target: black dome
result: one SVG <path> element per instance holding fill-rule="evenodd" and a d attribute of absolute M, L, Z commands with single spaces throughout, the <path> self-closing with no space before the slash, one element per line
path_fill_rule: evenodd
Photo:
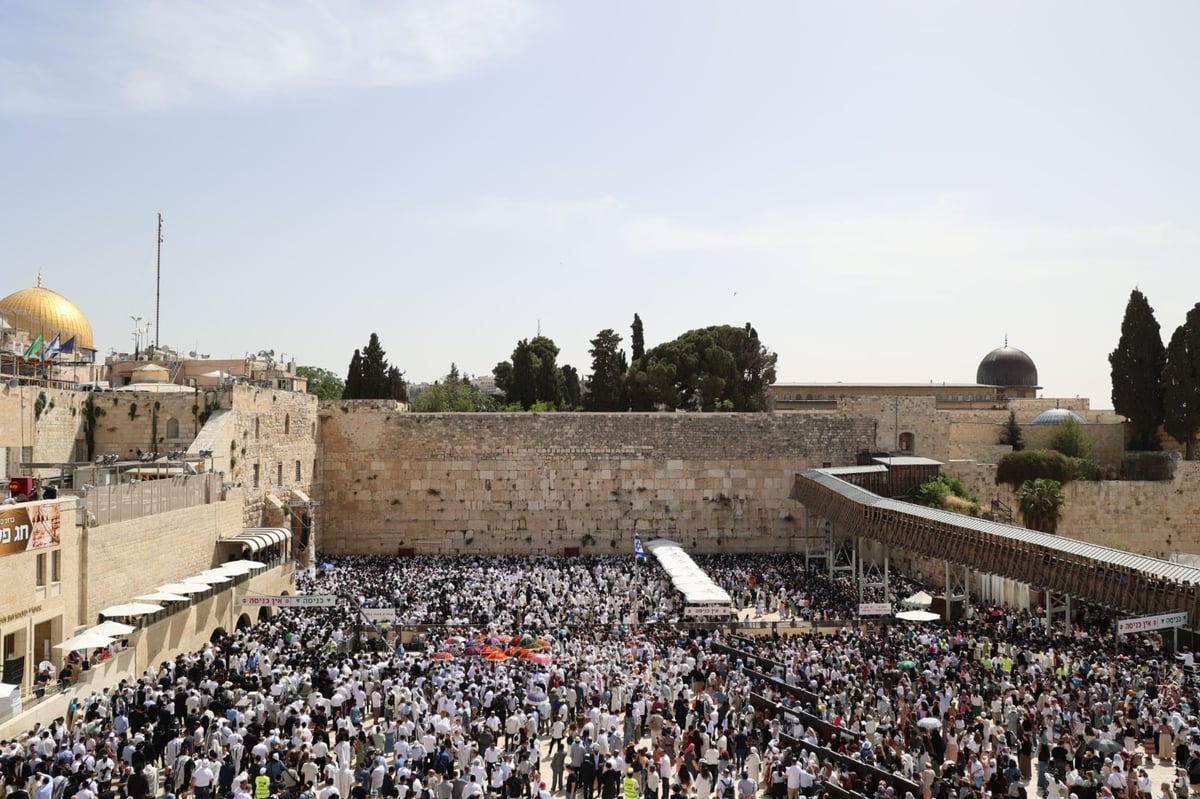
<path fill-rule="evenodd" d="M 976 383 L 982 385 L 1016 387 L 1036 387 L 1038 383 L 1037 368 L 1031 358 L 1023 351 L 1006 345 L 987 354 L 981 362 L 977 370 Z"/>

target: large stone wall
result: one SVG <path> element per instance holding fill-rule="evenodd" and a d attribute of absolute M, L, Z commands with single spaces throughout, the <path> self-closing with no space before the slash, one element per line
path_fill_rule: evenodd
<path fill-rule="evenodd" d="M 1173 553 L 1200 554 L 1200 461 L 1177 461 L 1174 479 L 1170 481 L 1077 481 L 1066 484 L 1063 489 L 1066 501 L 1063 516 L 1058 527 L 1059 534 L 1093 543 L 1162 558 L 1170 558 Z M 1009 485 L 995 485 L 995 465 L 970 461 L 957 461 L 950 463 L 944 471 L 962 480 L 967 489 L 977 496 L 985 509 L 995 497 L 1014 510 L 1016 524 L 1020 522 L 1014 490 Z"/>
<path fill-rule="evenodd" d="M 242 496 L 232 491 L 225 501 L 147 516 L 129 521 L 103 525 L 87 530 L 80 560 L 81 583 L 86 587 L 86 601 L 79 623 L 92 624 L 98 622 L 97 611 L 110 605 L 131 601 L 134 596 L 154 591 L 156 586 L 181 580 L 218 564 L 217 539 L 238 534 L 242 528 Z"/>
<path fill-rule="evenodd" d="M 598 553 L 630 551 L 634 530 L 646 537 L 667 536 L 703 553 L 727 549 L 773 551 L 788 549 L 803 533 L 800 508 L 788 497 L 794 471 L 826 463 L 851 464 L 857 451 L 871 446 L 872 423 L 835 414 L 402 414 L 390 401 L 322 402 L 320 433 L 317 533 L 320 546 L 337 553 L 453 552 L 472 553 L 560 553 L 571 546 Z"/>

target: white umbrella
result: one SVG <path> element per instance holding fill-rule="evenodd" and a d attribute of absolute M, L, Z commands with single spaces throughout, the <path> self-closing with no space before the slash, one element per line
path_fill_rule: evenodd
<path fill-rule="evenodd" d="M 210 590 L 211 586 L 207 584 L 195 581 L 191 582 L 183 582 L 166 584 L 157 587 L 158 591 L 177 594 L 186 594 L 199 593 L 205 591 Z"/>
<path fill-rule="evenodd" d="M 909 610 L 896 613 L 895 618 L 908 621 L 931 621 L 938 620 L 942 617 L 939 614 L 923 610 Z"/>
<path fill-rule="evenodd" d="M 918 720 L 917 725 L 919 728 L 928 730 L 939 729 L 942 727 L 942 723 L 937 717 L 928 716 Z"/>
<path fill-rule="evenodd" d="M 901 602 L 908 607 L 927 608 L 932 604 L 933 598 L 930 594 L 924 591 L 919 591 Z"/>
<path fill-rule="evenodd" d="M 124 617 L 145 615 L 161 611 L 163 607 L 157 604 L 143 603 L 127 603 L 108 607 L 99 611 L 100 615 L 109 617 L 116 616 Z"/>
<path fill-rule="evenodd" d="M 137 600 L 143 600 L 151 602 L 177 602 L 190 601 L 190 597 L 176 593 L 161 591 L 151 593 L 133 597 Z"/>
<path fill-rule="evenodd" d="M 239 576 L 248 574 L 253 570 L 250 566 L 241 565 L 235 562 L 231 562 L 222 565 L 218 568 L 209 572 L 215 574 L 223 574 L 231 576 Z"/>
<path fill-rule="evenodd" d="M 233 565 L 247 567 L 252 570 L 267 569 L 267 564 L 252 560 L 241 559 L 232 561 L 222 564 L 221 568 L 224 569 Z"/>
<path fill-rule="evenodd" d="M 189 582 L 198 583 L 217 584 L 231 581 L 232 579 L 229 575 L 218 572 L 204 572 L 204 573 L 186 578 L 185 581 Z"/>
<path fill-rule="evenodd" d="M 126 635 L 133 632 L 136 628 L 134 626 L 110 620 L 107 620 L 88 629 L 87 632 L 93 633 L 104 636 L 115 636 Z"/>
<path fill-rule="evenodd" d="M 115 642 L 115 638 L 90 632 L 85 630 L 84 632 L 65 640 L 53 648 L 66 651 L 71 651 L 96 648 L 106 647 Z"/>

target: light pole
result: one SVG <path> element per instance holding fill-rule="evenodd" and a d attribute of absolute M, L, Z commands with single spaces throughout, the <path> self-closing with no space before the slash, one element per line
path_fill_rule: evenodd
<path fill-rule="evenodd" d="M 134 355 L 136 359 L 140 349 L 140 330 L 139 326 L 143 317 L 130 315 L 130 317 L 133 322 L 133 332 L 132 336 L 134 345 Z"/>

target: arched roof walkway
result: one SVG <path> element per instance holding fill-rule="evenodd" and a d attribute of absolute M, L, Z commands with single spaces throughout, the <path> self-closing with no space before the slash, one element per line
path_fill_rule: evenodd
<path fill-rule="evenodd" d="M 839 538 L 858 537 L 879 541 L 888 547 L 944 561 L 984 573 L 993 574 L 1137 616 L 1185 611 L 1188 615 L 1185 627 L 1199 630 L 1200 569 L 1012 525 L 983 520 L 881 497 L 830 473 L 837 470 L 813 469 L 796 473 L 790 497 L 803 504 L 810 513 L 832 524 Z"/>

